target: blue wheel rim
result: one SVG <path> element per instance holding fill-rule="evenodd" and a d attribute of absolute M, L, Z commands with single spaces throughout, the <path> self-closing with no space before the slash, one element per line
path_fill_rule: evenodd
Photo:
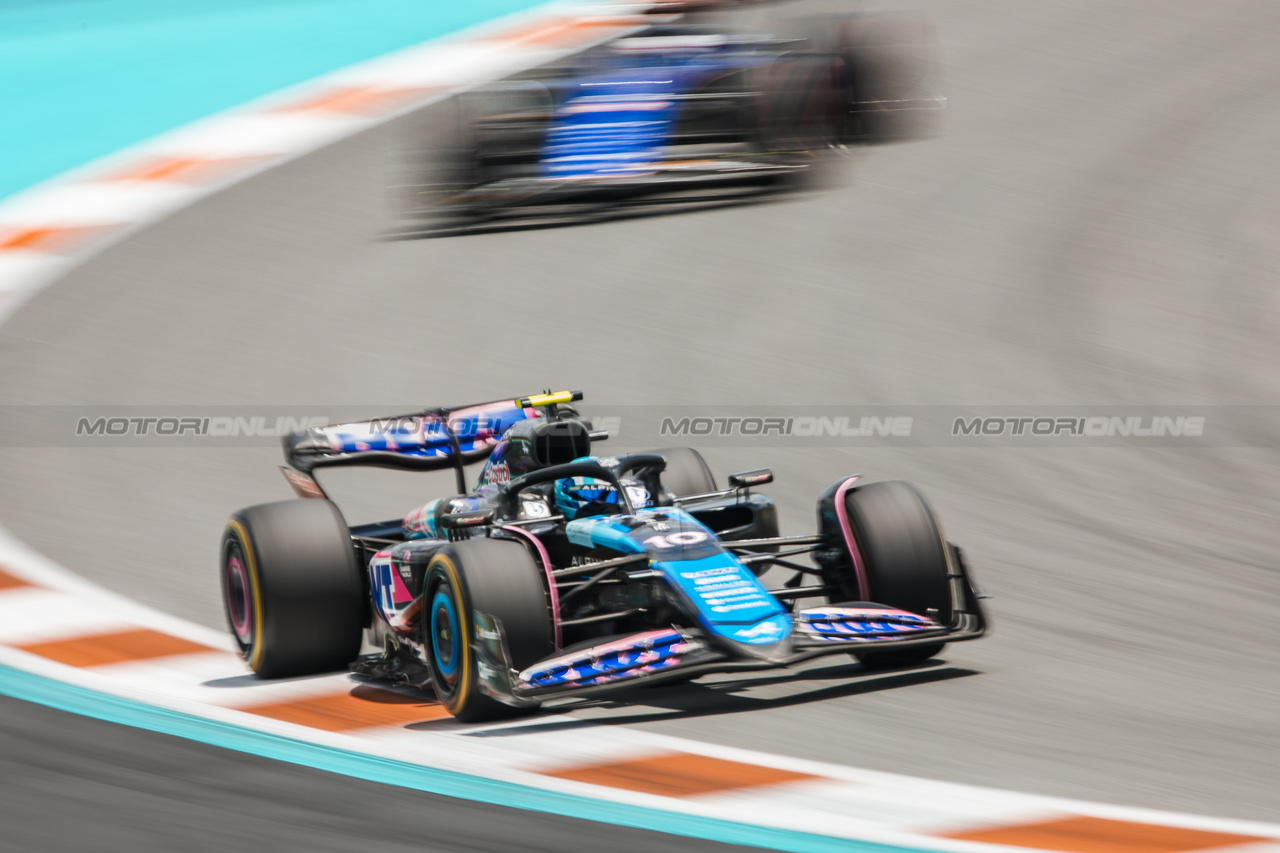
<path fill-rule="evenodd" d="M 431 604 L 431 625 L 432 651 L 434 662 L 441 675 L 449 677 L 454 675 L 458 668 L 460 628 L 453 600 L 446 586 L 436 591 Z"/>

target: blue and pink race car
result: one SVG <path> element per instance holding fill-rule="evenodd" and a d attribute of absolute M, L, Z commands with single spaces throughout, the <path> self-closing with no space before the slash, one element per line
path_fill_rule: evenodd
<path fill-rule="evenodd" d="M 638 684 L 690 679 L 707 673 L 783 667 L 823 655 L 852 655 L 868 667 L 902 666 L 931 658 L 947 643 L 981 637 L 987 622 L 961 551 L 947 540 L 919 489 L 904 482 L 863 483 L 857 475 L 838 478 L 817 497 L 818 529 L 814 535 L 779 537 L 775 504 L 756 490 L 773 480 L 767 468 L 734 474 L 722 488 L 697 450 L 682 447 L 613 456 L 595 455 L 593 445 L 608 436 L 591 428 L 573 406 L 581 392 L 560 392 L 311 429 L 285 438 L 286 474 L 299 499 L 248 507 L 231 516 L 221 544 L 221 577 L 229 626 L 247 663 L 261 677 L 280 678 L 342 669 L 432 690 L 447 710 L 462 721 L 488 720 L 528 711 L 547 699 L 594 695 Z M 396 520 L 350 527 L 319 483 L 316 472 L 334 466 L 380 466 L 422 471 L 454 469 L 457 493 L 432 500 Z M 464 466 L 483 463 L 469 488 Z"/>

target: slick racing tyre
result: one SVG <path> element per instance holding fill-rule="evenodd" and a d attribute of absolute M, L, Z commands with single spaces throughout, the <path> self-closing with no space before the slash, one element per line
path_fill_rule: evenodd
<path fill-rule="evenodd" d="M 422 156 L 421 177 L 410 179 L 412 191 L 406 199 L 408 212 L 413 215 L 470 217 L 483 214 L 487 208 L 475 190 L 503 179 L 535 177 L 543 136 L 552 110 L 550 93 L 537 83 L 509 83 L 483 87 L 460 95 L 430 113 L 432 121 L 416 132 L 414 145 L 425 145 L 429 153 L 410 156 L 415 162 Z"/>
<path fill-rule="evenodd" d="M 449 713 L 463 722 L 477 722 L 519 715 L 532 710 L 507 706 L 482 693 L 479 686 L 476 654 L 470 641 L 476 634 L 474 613 L 479 612 L 498 621 L 513 665 L 518 672 L 548 655 L 553 649 L 551 616 L 541 570 L 524 545 L 508 540 L 478 538 L 455 542 L 442 548 L 429 562 L 424 584 L 425 608 L 422 623 L 427 660 L 436 695 Z"/>
<path fill-rule="evenodd" d="M 477 184 L 536 175 L 546 129 L 553 111 L 552 97 L 545 87 L 535 82 L 497 84 L 474 90 L 460 97 L 460 107 L 470 132 L 473 178 Z"/>
<path fill-rule="evenodd" d="M 768 153 L 822 152 L 837 144 L 844 121 L 845 106 L 842 92 L 843 68 L 840 60 L 832 56 L 799 55 L 781 58 L 759 70 L 756 77 L 756 127 L 758 145 Z"/>
<path fill-rule="evenodd" d="M 664 457 L 667 465 L 660 476 L 663 487 L 675 497 L 681 497 L 712 492 L 717 489 L 714 477 L 708 464 L 696 449 L 685 447 L 677 447 L 657 450 L 653 452 Z"/>
<path fill-rule="evenodd" d="M 359 655 L 366 611 L 361 572 L 346 524 L 336 506 L 328 500 L 299 499 L 250 507 L 232 515 L 223 533 L 221 551 L 221 581 L 227 621 L 241 654 L 256 674 L 265 678 L 283 678 L 340 670 Z"/>
<path fill-rule="evenodd" d="M 865 568 L 871 601 L 929 617 L 944 624 L 951 620 L 952 608 L 948 556 L 943 535 L 926 500 L 916 486 L 902 481 L 888 481 L 852 488 L 844 497 L 849 522 Z M 938 654 L 945 644 L 938 644 L 908 649 L 860 653 L 856 656 L 865 665 L 872 668 L 902 666 L 926 660 Z M 834 602 L 858 599 L 857 580 L 851 566 L 843 577 L 833 578 L 842 595 L 830 598 Z"/>

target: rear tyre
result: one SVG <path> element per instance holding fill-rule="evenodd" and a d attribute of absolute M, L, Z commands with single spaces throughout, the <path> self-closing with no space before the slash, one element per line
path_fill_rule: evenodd
<path fill-rule="evenodd" d="M 940 133 L 947 100 L 942 93 L 937 43 L 931 24 L 926 18 L 889 13 L 857 15 L 838 23 L 836 52 L 843 60 L 846 71 L 845 96 L 849 119 L 846 137 L 851 142 L 882 143 L 935 136 Z"/>
<path fill-rule="evenodd" d="M 539 567 L 522 543 L 485 538 L 455 542 L 440 549 L 428 565 L 424 586 L 426 607 L 422 625 L 428 665 L 437 697 L 451 715 L 464 722 L 477 722 L 516 716 L 533 710 L 507 706 L 480 691 L 476 657 L 470 641 L 475 635 L 474 615 L 477 611 L 498 620 L 515 668 L 521 670 L 550 654 L 553 649 L 551 615 Z"/>
<path fill-rule="evenodd" d="M 365 618 L 365 603 L 360 569 L 347 526 L 336 506 L 327 500 L 305 499 L 258 505 L 234 513 L 223 532 L 221 551 L 221 582 L 228 624 L 242 656 L 257 675 L 266 678 L 293 677 L 340 670 L 359 655 Z"/>
<path fill-rule="evenodd" d="M 696 449 L 685 447 L 675 447 L 653 451 L 666 459 L 666 466 L 661 475 L 661 481 L 664 488 L 676 498 L 716 491 L 717 486 L 709 465 Z"/>
<path fill-rule="evenodd" d="M 946 624 L 952 614 L 948 556 L 943 535 L 929 505 L 917 486 L 901 481 L 889 481 L 853 488 L 844 497 L 849 522 L 866 571 L 869 597 L 872 601 L 929 617 Z M 866 667 L 878 669 L 909 665 L 935 657 L 946 644 L 939 643 L 918 648 L 858 653 L 857 657 Z M 858 597 L 857 579 L 851 569 L 836 581 L 846 600 Z"/>

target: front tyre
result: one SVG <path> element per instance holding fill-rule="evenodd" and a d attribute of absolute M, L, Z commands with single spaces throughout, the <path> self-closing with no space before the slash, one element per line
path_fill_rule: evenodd
<path fill-rule="evenodd" d="M 365 619 L 364 596 L 360 569 L 346 524 L 336 506 L 327 500 L 305 499 L 259 505 L 239 511 L 230 518 L 222 536 L 220 577 L 227 620 L 241 655 L 257 675 L 266 678 L 284 678 L 341 670 L 358 656 Z"/>
<path fill-rule="evenodd" d="M 869 601 L 926 616 L 944 624 L 951 620 L 952 606 L 948 554 L 944 537 L 931 509 L 920 490 L 911 483 L 889 480 L 853 488 L 844 494 L 844 509 L 865 570 Z M 945 643 L 900 650 L 871 651 L 857 654 L 859 661 L 869 668 L 889 668 L 917 663 L 938 655 Z M 833 601 L 859 598 L 856 574 L 850 560 L 832 573 L 827 582 L 841 593 L 831 597 Z"/>
<path fill-rule="evenodd" d="M 505 540 L 482 538 L 455 542 L 443 548 L 430 560 L 424 582 L 426 609 L 422 623 L 427 661 L 436 695 L 451 715 L 464 722 L 478 722 L 519 715 L 530 710 L 508 706 L 484 694 L 480 689 L 475 652 L 471 642 L 476 633 L 474 614 L 479 612 L 499 622 L 515 669 L 520 670 L 549 655 L 553 649 L 551 616 L 539 566 L 522 543 Z"/>
<path fill-rule="evenodd" d="M 765 152 L 780 153 L 823 152 L 838 143 L 845 109 L 842 92 L 843 64 L 835 57 L 811 55 L 785 56 L 756 71 L 756 137 L 759 145 Z"/>

